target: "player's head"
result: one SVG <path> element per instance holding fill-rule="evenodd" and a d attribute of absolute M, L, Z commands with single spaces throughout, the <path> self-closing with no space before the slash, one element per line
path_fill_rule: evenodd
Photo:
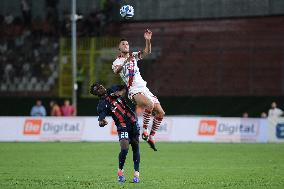
<path fill-rule="evenodd" d="M 106 90 L 104 86 L 98 83 L 93 83 L 95 84 L 92 84 L 90 89 L 90 93 L 94 95 L 99 96 L 99 97 L 104 95 L 105 93 L 106 95 Z"/>
<path fill-rule="evenodd" d="M 129 44 L 127 40 L 123 38 L 122 40 L 121 38 L 118 49 L 121 53 L 129 53 Z"/>

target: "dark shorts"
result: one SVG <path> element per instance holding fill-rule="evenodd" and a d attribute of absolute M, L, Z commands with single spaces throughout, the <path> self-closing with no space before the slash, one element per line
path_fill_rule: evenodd
<path fill-rule="evenodd" d="M 125 128 L 121 128 L 118 132 L 119 141 L 123 139 L 126 139 L 130 142 L 135 141 L 139 141 L 139 134 L 140 136 L 139 130 L 136 129 L 138 128 L 132 127 L 123 127 Z"/>

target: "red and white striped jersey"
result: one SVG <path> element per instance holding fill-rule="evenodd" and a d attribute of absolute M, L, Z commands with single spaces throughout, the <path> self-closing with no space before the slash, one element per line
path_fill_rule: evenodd
<path fill-rule="evenodd" d="M 145 87 L 147 83 L 141 76 L 138 65 L 137 66 L 137 61 L 142 59 L 141 52 L 139 51 L 140 52 L 136 52 L 130 53 L 130 56 L 132 56 L 131 60 L 129 62 L 124 65 L 120 73 L 119 74 L 122 79 L 129 89 L 133 87 Z M 124 58 L 120 56 L 118 56 L 116 60 L 113 62 L 112 67 L 113 71 L 116 71 L 118 65 L 123 65 L 126 58 Z"/>

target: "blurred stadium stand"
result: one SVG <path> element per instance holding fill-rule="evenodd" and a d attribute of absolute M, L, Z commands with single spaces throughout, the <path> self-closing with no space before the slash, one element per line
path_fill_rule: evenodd
<path fill-rule="evenodd" d="M 12 31 L 9 32 L 9 37 L 3 37 L 1 43 L 1 67 L 0 71 L 1 79 L 1 84 L 0 88 L 2 95 L 9 95 L 13 94 L 24 95 L 32 95 L 34 91 L 37 92 L 48 92 L 52 90 L 54 86 L 56 86 L 55 82 L 58 77 L 58 39 L 54 37 L 49 37 L 45 35 L 41 35 L 40 37 L 28 30 L 25 30 L 18 35 Z"/>
<path fill-rule="evenodd" d="M 144 45 L 143 33 L 145 28 L 150 28 L 153 32 L 153 53 L 149 58 L 145 59 L 140 69 L 151 90 L 159 96 L 168 114 L 175 114 L 239 116 L 245 111 L 250 111 L 250 115 L 258 116 L 260 112 L 265 111 L 269 108 L 271 101 L 278 99 L 281 106 L 284 89 L 284 0 L 257 0 L 253 1 L 241 0 L 216 0 L 212 1 L 196 0 L 169 0 L 157 1 L 147 0 L 143 1 L 133 0 L 126 1 L 104 0 L 77 0 L 79 14 L 83 14 L 83 19 L 78 21 L 78 67 L 82 86 L 79 101 L 79 115 L 94 115 L 97 99 L 88 98 L 88 87 L 91 82 L 98 81 L 102 82 L 108 86 L 119 81 L 111 72 L 110 65 L 116 54 L 116 43 L 120 37 L 127 37 L 133 50 L 140 50 Z M 57 99 L 59 102 L 68 97 L 70 82 L 71 69 L 70 64 L 70 23 L 69 16 L 70 0 L 1 0 L 0 5 L 0 97 L 1 106 L 9 107 L 4 111 L 0 111 L 0 115 L 28 115 L 29 110 L 35 99 L 39 97 L 44 97 L 43 103 L 47 105 L 50 99 Z M 135 19 L 128 21 L 122 21 L 119 17 L 119 6 L 126 3 L 131 4 L 135 7 Z M 27 2 L 31 12 L 25 16 L 23 12 L 22 2 Z M 25 103 L 21 101 L 25 96 Z"/>
<path fill-rule="evenodd" d="M 153 49 L 161 49 L 160 55 L 154 63 L 148 65 L 146 73 L 146 79 L 155 93 L 162 96 L 254 96 L 284 95 L 283 81 L 284 75 L 283 71 L 284 63 L 284 16 L 272 17 L 211 20 L 160 22 L 151 23 L 147 22 L 132 23 L 124 24 L 121 29 L 121 34 L 134 44 L 144 45 L 143 38 L 137 38 L 137 34 L 142 35 L 143 29 L 150 26 L 155 35 L 153 39 Z"/>

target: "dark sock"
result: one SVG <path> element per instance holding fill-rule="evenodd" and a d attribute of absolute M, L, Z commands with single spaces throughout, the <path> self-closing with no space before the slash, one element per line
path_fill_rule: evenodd
<path fill-rule="evenodd" d="M 139 147 L 138 145 L 134 145 L 133 147 L 132 145 L 133 155 L 134 169 L 134 170 L 139 172 L 140 158 L 140 154 Z"/>
<path fill-rule="evenodd" d="M 122 149 L 120 153 L 119 154 L 119 169 L 123 169 L 126 158 L 128 151 L 128 149 Z"/>

